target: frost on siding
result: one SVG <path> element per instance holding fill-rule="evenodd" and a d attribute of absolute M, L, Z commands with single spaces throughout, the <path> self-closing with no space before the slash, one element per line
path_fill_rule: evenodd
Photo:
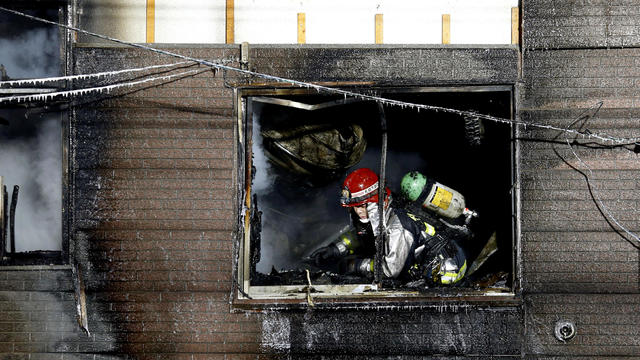
<path fill-rule="evenodd" d="M 290 324 L 290 319 L 277 313 L 266 313 L 263 318 L 262 323 L 262 346 L 267 349 L 278 352 L 285 352 L 289 351 L 291 347 L 290 334 L 291 325 Z"/>

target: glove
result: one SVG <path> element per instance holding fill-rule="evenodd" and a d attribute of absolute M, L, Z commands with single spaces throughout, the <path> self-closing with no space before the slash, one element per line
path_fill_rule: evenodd
<path fill-rule="evenodd" d="M 369 267 L 372 259 L 365 258 L 363 259 L 359 258 L 354 259 L 345 259 L 339 262 L 338 272 L 341 274 L 350 275 L 355 275 L 366 276 L 372 273 Z"/>
<path fill-rule="evenodd" d="M 332 260 L 339 257 L 340 253 L 338 249 L 335 245 L 331 244 L 320 248 L 316 250 L 309 256 L 313 261 L 314 264 L 319 267 L 328 264 Z"/>

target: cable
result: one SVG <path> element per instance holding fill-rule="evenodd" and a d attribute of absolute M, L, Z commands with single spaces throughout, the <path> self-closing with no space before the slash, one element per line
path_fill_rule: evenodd
<path fill-rule="evenodd" d="M 572 145 L 579 145 L 575 139 L 570 142 L 568 138 L 565 138 L 566 143 L 576 160 L 586 168 L 589 174 L 586 173 L 566 160 L 559 152 L 556 147 L 554 141 L 552 147 L 555 154 L 567 165 L 585 177 L 589 193 L 598 210 L 605 220 L 614 231 L 636 248 L 640 250 L 640 237 L 629 230 L 620 223 L 611 212 L 598 195 L 591 183 L 591 177 L 593 177 L 593 171 L 576 153 Z M 582 121 L 578 131 L 585 131 L 586 124 L 591 118 L 595 116 L 602 106 L 602 101 L 596 107 L 584 111 L 577 119 L 567 126 L 567 129 Z M 552 140 L 557 140 L 562 133 L 558 133 Z M 624 236 L 621 231 L 627 234 L 631 239 Z M 594 110 L 591 114 L 586 113 L 591 110 Z"/>
<path fill-rule="evenodd" d="M 191 70 L 177 74 L 159 77 L 153 77 L 142 80 L 112 85 L 97 87 L 47 93 L 43 93 L 31 95 L 0 97 L 0 104 L 6 103 L 40 101 L 46 102 L 58 97 L 69 97 L 77 95 L 84 95 L 96 92 L 109 92 L 115 89 L 123 87 L 130 87 L 149 82 L 163 80 L 170 80 L 177 77 L 185 77 L 192 74 L 195 75 L 200 72 L 210 71 L 208 70 Z"/>
<path fill-rule="evenodd" d="M 438 111 L 460 115 L 461 117 L 470 116 L 500 123 L 517 125 L 544 129 L 558 131 L 570 134 L 586 139 L 597 139 L 601 141 L 616 143 L 633 143 L 640 142 L 640 137 L 628 138 L 620 138 L 607 135 L 601 135 L 593 133 L 585 134 L 574 130 L 561 128 L 549 125 L 544 125 L 524 122 L 524 121 L 500 118 L 489 115 L 437 106 L 418 104 L 379 97 L 315 84 L 266 74 L 220 64 L 155 48 L 141 44 L 133 43 L 99 34 L 67 25 L 32 16 L 25 13 L 3 7 L 0 8 L 2 10 L 37 21 L 42 22 L 121 44 L 146 50 L 165 55 L 179 58 L 184 60 L 191 61 L 218 69 L 231 71 L 297 86 L 303 88 L 313 89 L 319 92 L 333 93 L 356 98 L 373 101 L 387 105 L 419 110 Z"/>
<path fill-rule="evenodd" d="M 640 237 L 630 231 L 619 222 L 605 205 L 592 186 L 590 179 L 593 175 L 592 169 L 578 156 L 571 145 L 567 139 L 567 144 L 575 158 L 589 171 L 590 177 L 583 172 L 576 168 L 573 168 L 581 173 L 586 179 L 589 191 L 592 197 L 592 200 L 595 202 L 599 209 L 598 209 L 604 217 L 612 222 L 620 229 L 638 243 L 635 247 L 640 249 Z"/>
<path fill-rule="evenodd" d="M 135 68 L 89 74 L 84 74 L 69 76 L 42 78 L 28 79 L 4 81 L 0 81 L 0 87 L 8 86 L 35 85 L 40 83 L 57 82 L 55 81 L 72 80 L 87 79 L 99 77 L 104 77 L 124 73 L 145 71 L 160 68 L 171 67 L 191 63 L 186 61 L 171 64 L 157 65 L 140 68 Z"/>

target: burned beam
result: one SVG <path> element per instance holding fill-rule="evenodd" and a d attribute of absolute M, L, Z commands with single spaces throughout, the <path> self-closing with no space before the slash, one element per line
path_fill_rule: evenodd
<path fill-rule="evenodd" d="M 7 235 L 6 233 L 7 215 L 6 211 L 7 205 L 7 195 L 6 186 L 3 185 L 3 179 L 4 178 L 0 177 L 0 264 L 3 261 L 6 248 L 6 239 Z"/>
<path fill-rule="evenodd" d="M 87 336 L 90 336 L 88 325 L 88 319 L 86 302 L 86 298 L 85 287 L 82 273 L 82 269 L 79 264 L 75 264 L 72 268 L 72 275 L 74 286 L 74 297 L 76 304 L 76 317 L 79 327 L 85 332 Z"/>
<path fill-rule="evenodd" d="M 15 212 L 17 204 L 18 199 L 19 187 L 18 185 L 14 185 L 12 197 L 10 210 L 9 217 L 10 239 L 10 249 L 12 254 L 15 254 Z"/>
<path fill-rule="evenodd" d="M 380 164 L 379 179 L 378 194 L 379 224 L 380 227 L 378 235 L 375 240 L 375 244 L 376 252 L 374 262 L 374 281 L 381 286 L 382 284 L 382 260 L 384 252 L 384 245 L 386 242 L 386 234 L 384 230 L 384 202 L 386 195 L 385 189 L 386 185 L 386 168 L 387 146 L 387 126 L 386 117 L 383 104 L 378 102 L 378 110 L 380 118 L 381 140 L 381 149 Z"/>

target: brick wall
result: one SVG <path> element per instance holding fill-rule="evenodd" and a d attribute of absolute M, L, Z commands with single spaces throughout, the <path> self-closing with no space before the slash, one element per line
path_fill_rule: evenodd
<path fill-rule="evenodd" d="M 551 142 L 556 133 L 529 127 L 521 130 L 521 192 L 522 308 L 474 307 L 449 308 L 440 313 L 436 307 L 408 311 L 400 309 L 233 312 L 230 305 L 233 264 L 233 230 L 236 222 L 234 164 L 235 125 L 232 90 L 224 84 L 244 82 L 248 79 L 203 69 L 201 74 L 115 97 L 84 98 L 77 107 L 72 130 L 72 258 L 85 266 L 91 336 L 84 335 L 74 323 L 73 296 L 69 270 L 0 271 L 0 306 L 8 317 L 0 321 L 0 353 L 6 358 L 118 358 L 157 359 L 254 358 L 258 355 L 291 354 L 295 357 L 337 353 L 365 357 L 377 356 L 442 354 L 443 358 L 467 354 L 547 357 L 578 356 L 640 356 L 637 311 L 640 307 L 638 250 L 614 233 L 595 206 L 583 177 L 558 157 Z M 602 107 L 586 126 L 591 130 L 625 137 L 637 133 L 638 48 L 605 49 L 601 46 L 635 45 L 636 4 L 622 1 L 561 2 L 523 1 L 523 31 L 522 78 L 518 77 L 518 55 L 514 48 L 400 47 L 251 46 L 250 70 L 306 81 L 369 81 L 380 85 L 518 84 L 517 108 L 520 119 L 564 128 L 602 100 Z M 629 229 L 638 232 L 638 155 L 620 147 L 614 149 L 575 147 L 576 154 L 593 168 L 593 186 L 612 213 Z M 78 47 L 75 51 L 75 72 L 80 73 L 171 62 L 165 57 L 131 49 Z M 237 46 L 183 47 L 170 50 L 203 59 L 235 58 L 240 54 Z M 576 323 L 577 336 L 564 344 L 553 337 L 555 323 L 562 319 Z M 556 144 L 557 152 L 575 166 L 582 165 L 566 145 Z"/>
<path fill-rule="evenodd" d="M 536 141 L 525 141 L 522 153 L 522 217 L 523 289 L 526 295 L 526 352 L 532 354 L 545 355 L 640 356 L 640 344 L 636 339 L 639 332 L 636 312 L 640 305 L 639 249 L 615 233 L 597 208 L 590 194 L 584 176 L 574 170 L 554 153 L 552 144 Z M 637 69 L 640 53 L 637 48 L 640 39 L 637 28 L 639 6 L 634 2 L 619 1 L 564 2 L 553 1 L 526 1 L 523 5 L 523 41 L 525 49 L 523 57 L 523 89 L 519 107 L 521 119 L 565 128 L 584 113 L 595 114 L 585 127 L 594 132 L 604 132 L 618 137 L 637 136 L 638 98 L 640 80 Z M 594 149 L 574 147 L 575 155 L 565 143 L 554 147 L 571 164 L 591 176 L 593 189 L 598 197 L 622 225 L 637 234 L 640 229 L 638 204 L 638 178 L 640 174 L 640 160 L 637 154 L 623 147 Z M 556 340 L 553 334 L 554 324 L 561 319 L 572 321 L 577 327 L 577 336 L 566 343 Z M 528 138 L 553 139 L 554 133 L 529 129 L 523 134 Z M 593 110 L 600 101 L 603 105 L 597 113 Z"/>
<path fill-rule="evenodd" d="M 640 32 L 638 28 L 638 17 L 640 10 L 636 2 L 623 0 L 615 1 L 600 0 L 590 1 L 525 0 L 522 4 L 524 15 L 522 20 L 524 41 L 527 48 L 582 48 L 605 47 L 632 47 L 640 43 Z"/>
<path fill-rule="evenodd" d="M 232 90 L 223 84 L 248 80 L 231 74 L 215 74 L 203 68 L 202 74 L 112 98 L 100 99 L 77 107 L 73 145 L 74 165 L 74 258 L 87 266 L 87 283 L 92 313 L 89 326 L 98 329 L 96 336 L 110 339 L 110 352 L 132 354 L 136 358 L 155 358 L 160 352 L 178 358 L 232 354 L 282 353 L 311 354 L 317 353 L 396 354 L 411 352 L 458 354 L 466 352 L 514 355 L 520 352 L 522 314 L 518 307 L 462 315 L 457 311 L 431 312 L 418 319 L 411 312 L 393 310 L 379 311 L 317 312 L 312 318 L 293 310 L 274 314 L 248 314 L 231 312 L 229 295 L 232 287 L 232 235 L 236 223 L 233 159 L 235 141 Z M 250 70 L 308 81 L 370 81 L 382 84 L 495 84 L 514 83 L 517 75 L 515 50 L 500 47 L 471 49 L 441 48 L 298 48 L 253 46 L 250 55 Z M 139 50 L 88 47 L 76 49 L 76 73 L 171 62 Z M 198 49 L 178 48 L 172 51 L 205 59 L 237 57 L 239 48 L 224 46 Z M 449 344 L 436 339 L 439 331 L 461 334 Z M 364 333 L 386 335 L 387 341 L 374 341 Z M 500 337 L 488 336 L 500 332 Z"/>
<path fill-rule="evenodd" d="M 257 325 L 245 316 L 229 312 L 229 299 L 232 277 L 232 234 L 235 222 L 233 186 L 233 148 L 234 144 L 232 90 L 224 87 L 223 74 L 214 75 L 207 67 L 200 74 L 79 108 L 77 118 L 75 161 L 78 165 L 74 196 L 76 207 L 76 235 L 82 242 L 76 255 L 90 263 L 88 286 L 96 295 L 95 304 L 111 326 L 108 334 L 115 338 L 118 352 L 134 354 L 136 358 L 154 358 L 157 353 L 189 354 L 194 353 L 243 353 L 256 351 Z M 108 69 L 172 62 L 176 59 L 159 58 L 140 51 L 117 49 L 78 49 L 77 73 L 85 72 L 87 68 Z M 205 59 L 237 57 L 237 48 L 222 48 L 203 51 L 178 49 L 179 53 Z"/>
<path fill-rule="evenodd" d="M 85 336 L 77 325 L 75 317 L 75 305 L 71 279 L 71 271 L 61 266 L 56 268 L 39 269 L 35 267 L 25 268 L 5 268 L 0 274 L 0 359 L 62 359 L 63 353 L 68 352 L 77 352 L 95 344 L 97 338 Z"/>

